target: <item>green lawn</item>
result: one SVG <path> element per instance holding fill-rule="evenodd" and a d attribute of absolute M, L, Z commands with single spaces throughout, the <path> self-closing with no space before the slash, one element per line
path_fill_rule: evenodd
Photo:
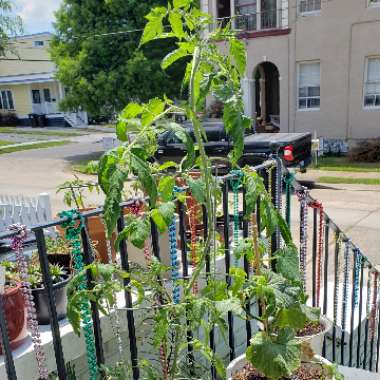
<path fill-rule="evenodd" d="M 52 147 L 65 145 L 71 143 L 71 141 L 63 140 L 62 141 L 44 142 L 43 142 L 36 144 L 23 145 L 21 146 L 7 148 L 3 148 L 3 150 L 0 146 L 0 154 L 12 153 L 20 151 L 31 150 L 44 148 L 48 148 Z"/>
<path fill-rule="evenodd" d="M 3 146 L 15 144 L 17 143 L 13 141 L 1 140 L 0 141 L 0 146 Z"/>
<path fill-rule="evenodd" d="M 85 160 L 77 162 L 76 163 L 72 165 L 72 170 L 84 174 L 95 175 L 97 174 L 98 166 L 98 162 L 99 161 L 91 159 L 93 160 Z"/>
<path fill-rule="evenodd" d="M 335 184 L 351 184 L 370 185 L 380 185 L 380 179 L 372 178 L 353 178 L 337 177 L 323 176 L 318 178 L 318 182 L 320 183 Z"/>
<path fill-rule="evenodd" d="M 69 132 L 63 131 L 58 131 L 48 130 L 44 131 L 36 130 L 25 130 L 24 128 L 10 127 L 0 127 L 0 134 L 14 134 L 38 136 L 42 136 L 63 137 L 71 137 L 80 136 L 84 134 L 82 133 L 75 132 L 67 131 Z"/>
<path fill-rule="evenodd" d="M 365 163 L 353 162 L 349 161 L 348 157 L 321 157 L 318 161 L 318 165 L 316 169 L 328 171 L 335 171 L 358 172 L 380 172 L 380 162 L 374 163 Z"/>

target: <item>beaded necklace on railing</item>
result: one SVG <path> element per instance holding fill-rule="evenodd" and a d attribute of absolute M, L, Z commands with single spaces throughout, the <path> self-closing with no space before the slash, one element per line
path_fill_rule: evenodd
<path fill-rule="evenodd" d="M 42 343 L 37 320 L 36 309 L 30 283 L 28 280 L 28 270 L 26 261 L 23 250 L 23 243 L 27 236 L 26 226 L 18 224 L 15 224 L 8 227 L 9 231 L 17 231 L 13 238 L 11 245 L 12 250 L 16 253 L 16 257 L 18 265 L 18 269 L 22 280 L 21 287 L 27 310 L 27 324 L 32 336 L 32 340 L 40 379 L 48 379 L 48 371 L 46 367 L 46 357 L 42 347 Z"/>
<path fill-rule="evenodd" d="M 282 214 L 282 180 L 283 182 L 282 175 L 282 162 L 281 158 L 276 155 L 274 159 L 276 163 L 276 168 L 275 189 L 275 202 L 275 206 L 280 214 Z M 276 228 L 276 239 L 277 249 L 280 248 L 282 243 L 281 238 L 281 234 L 279 228 Z"/>
<path fill-rule="evenodd" d="M 234 209 L 233 207 L 234 212 L 233 217 L 234 220 L 233 237 L 234 248 L 237 248 L 238 244 L 239 236 L 239 189 L 241 185 L 242 172 L 239 170 L 232 170 L 230 174 L 234 177 L 230 180 L 230 184 L 233 191 L 233 203 Z M 235 256 L 235 266 L 238 267 L 239 265 L 239 261 Z"/>
<path fill-rule="evenodd" d="M 196 242 L 197 242 L 196 229 L 196 207 L 197 203 L 191 195 L 188 201 L 189 222 L 190 226 L 190 244 L 191 260 L 192 270 L 194 271 L 196 267 L 197 263 Z M 197 294 L 198 292 L 198 282 L 194 280 L 193 287 L 193 294 Z"/>
<path fill-rule="evenodd" d="M 354 308 L 358 307 L 359 301 L 359 284 L 361 268 L 363 257 L 360 250 L 356 247 L 354 250 L 355 259 L 354 276 L 354 281 L 353 279 L 354 285 L 354 290 L 353 288 L 354 293 L 353 297 L 354 301 Z"/>
<path fill-rule="evenodd" d="M 373 287 L 372 291 L 371 310 L 369 325 L 369 328 L 371 340 L 373 340 L 375 336 L 376 328 L 376 322 L 377 310 L 376 305 L 377 307 L 378 287 L 378 273 L 377 271 L 372 273 L 373 275 Z"/>
<path fill-rule="evenodd" d="M 272 174 L 274 167 L 275 166 L 272 166 L 267 168 L 268 184 L 268 192 L 271 197 L 272 197 L 272 182 L 273 184 L 272 178 Z M 270 259 L 272 252 L 272 236 L 269 236 L 268 243 L 268 255 Z"/>
<path fill-rule="evenodd" d="M 83 227 L 83 219 L 79 211 L 75 210 L 64 211 L 59 214 L 59 217 L 67 220 L 61 225 L 65 230 L 65 237 L 70 243 L 72 250 L 73 264 L 75 273 L 79 273 L 84 269 L 84 265 L 81 245 L 80 234 Z M 93 327 L 91 310 L 88 298 L 83 298 L 81 304 L 81 317 L 83 324 L 83 328 L 86 346 L 88 367 L 90 375 L 90 380 L 96 380 L 98 371 Z M 83 290 L 87 290 L 87 282 L 85 277 L 83 277 L 78 289 Z"/>
<path fill-rule="evenodd" d="M 371 311 L 371 298 L 372 280 L 372 272 L 371 270 L 368 274 L 367 283 L 367 290 L 366 309 L 366 317 L 368 320 L 369 322 Z"/>
<path fill-rule="evenodd" d="M 316 257 L 316 306 L 319 307 L 320 301 L 321 278 L 322 276 L 322 266 L 324 247 L 324 209 L 322 203 L 317 201 L 309 203 L 309 207 L 319 210 L 319 220 L 318 243 L 318 249 Z"/>
<path fill-rule="evenodd" d="M 301 276 L 303 283 L 304 289 L 306 289 L 306 271 L 307 253 L 307 249 L 308 231 L 307 233 L 308 225 L 308 207 L 307 198 L 308 194 L 306 188 L 297 193 L 298 198 L 300 202 L 300 268 Z"/>
<path fill-rule="evenodd" d="M 342 330 L 344 331 L 346 327 L 347 308 L 348 302 L 348 295 L 349 267 L 349 256 L 350 248 L 351 244 L 349 240 L 345 241 L 344 252 L 344 268 L 343 289 L 343 296 L 342 313 L 341 317 L 342 325 Z"/>
<path fill-rule="evenodd" d="M 335 325 L 337 324 L 338 316 L 338 303 L 339 299 L 340 281 L 340 256 L 342 241 L 342 235 L 340 232 L 336 237 L 336 243 L 338 247 L 337 251 L 336 262 L 336 269 L 335 267 L 336 275 L 334 293 L 333 317 L 333 321 Z"/>
<path fill-rule="evenodd" d="M 286 200 L 285 212 L 285 216 L 286 220 L 290 226 L 291 220 L 291 199 L 293 183 L 295 178 L 294 174 L 290 172 L 289 171 L 285 177 L 285 192 L 286 196 L 285 200 Z"/>
<path fill-rule="evenodd" d="M 171 223 L 169 226 L 169 243 L 170 247 L 169 248 L 170 252 L 171 264 L 171 271 L 173 291 L 173 302 L 177 305 L 180 301 L 180 288 L 177 282 L 179 278 L 179 269 L 178 258 L 177 243 L 177 239 L 176 216 L 174 215 Z M 179 187 L 175 186 L 174 188 L 174 192 L 180 192 L 182 191 Z"/>

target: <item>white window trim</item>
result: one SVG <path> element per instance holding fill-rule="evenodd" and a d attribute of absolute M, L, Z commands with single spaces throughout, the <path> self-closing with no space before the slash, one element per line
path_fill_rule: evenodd
<path fill-rule="evenodd" d="M 7 88 L 3 89 L 0 89 L 0 96 L 2 96 L 2 92 L 5 91 L 10 91 L 12 95 L 13 104 L 14 108 L 10 108 L 4 109 L 6 108 L 1 108 L 0 111 L 5 112 L 15 112 L 16 110 L 16 104 L 14 94 L 12 90 Z M 2 104 L 2 97 L 1 99 L 1 106 Z"/>
<path fill-rule="evenodd" d="M 374 55 L 372 56 L 367 56 L 365 60 L 364 80 L 363 91 L 362 105 L 364 110 L 368 111 L 375 110 L 380 110 L 380 105 L 371 105 L 373 106 L 367 105 L 365 103 L 365 98 L 367 93 L 368 75 L 368 70 L 369 60 L 372 59 L 380 59 L 380 55 Z"/>
<path fill-rule="evenodd" d="M 301 61 L 297 62 L 297 74 L 296 72 L 297 77 L 296 82 L 297 80 L 296 93 L 296 111 L 299 112 L 313 112 L 317 111 L 317 112 L 321 110 L 321 103 L 322 93 L 321 88 L 322 68 L 321 61 L 319 60 L 312 60 L 310 61 Z M 319 63 L 320 65 L 320 95 L 319 97 L 320 101 L 320 105 L 319 107 L 311 108 L 300 108 L 299 105 L 299 86 L 300 70 L 300 66 L 303 64 L 311 64 L 313 63 Z"/>
<path fill-rule="evenodd" d="M 298 0 L 298 7 L 297 5 L 298 10 L 298 14 L 301 16 L 306 16 L 304 17 L 311 16 L 317 16 L 321 14 L 321 11 L 322 9 L 317 10 L 309 11 L 302 12 L 300 7 L 301 3 L 300 0 Z M 321 4 L 321 9 L 322 7 L 322 2 Z"/>

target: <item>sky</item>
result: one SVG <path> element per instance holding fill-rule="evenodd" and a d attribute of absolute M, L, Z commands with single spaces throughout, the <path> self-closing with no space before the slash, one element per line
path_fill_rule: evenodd
<path fill-rule="evenodd" d="M 29 34 L 47 31 L 53 31 L 52 23 L 54 19 L 54 13 L 58 8 L 62 0 L 13 0 L 14 8 L 14 12 L 18 15 L 23 19 L 24 27 L 24 34 Z"/>

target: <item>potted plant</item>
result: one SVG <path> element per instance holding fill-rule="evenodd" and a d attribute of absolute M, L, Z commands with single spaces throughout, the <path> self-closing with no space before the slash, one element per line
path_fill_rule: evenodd
<path fill-rule="evenodd" d="M 18 277 L 14 274 L 18 264 L 11 262 L 5 261 L 0 263 L 1 266 L 5 267 L 6 273 L 6 279 L 5 292 L 1 295 L 3 302 L 5 318 L 7 322 L 8 334 L 10 342 L 11 348 L 15 349 L 25 342 L 28 336 L 27 325 L 27 312 L 23 292 L 22 294 L 21 285 Z M 0 344 L 0 354 L 3 352 Z"/>
<path fill-rule="evenodd" d="M 75 207 L 81 212 L 89 211 L 95 209 L 95 207 L 90 207 L 86 202 L 86 192 L 99 194 L 99 188 L 98 184 L 91 181 L 87 181 L 81 180 L 76 174 L 74 180 L 63 182 L 57 189 L 57 193 L 63 192 L 64 203 L 70 208 Z M 89 236 L 93 244 L 93 248 L 96 246 L 95 252 L 102 263 L 108 263 L 109 261 L 107 244 L 104 224 L 101 216 L 92 216 L 87 219 L 87 225 Z M 114 240 L 116 236 L 112 235 L 111 238 L 111 248 L 113 261 L 115 259 Z"/>
<path fill-rule="evenodd" d="M 45 325 L 50 324 L 50 317 L 48 303 L 48 298 L 43 283 L 41 269 L 39 263 L 38 264 L 32 259 L 28 267 L 28 281 L 30 282 L 36 309 L 38 324 Z M 50 264 L 49 266 L 50 274 L 53 285 L 53 291 L 55 299 L 55 304 L 58 320 L 63 320 L 66 316 L 67 300 L 67 296 L 66 292 L 70 277 L 65 268 L 57 264 Z"/>
<path fill-rule="evenodd" d="M 245 115 L 240 81 L 246 73 L 246 50 L 243 42 L 237 38 L 228 26 L 210 32 L 210 17 L 199 10 L 191 0 L 175 0 L 166 7 L 155 7 L 147 16 L 147 23 L 142 36 L 141 45 L 166 37 L 177 39 L 177 49 L 164 58 L 162 65 L 165 69 L 179 59 L 188 59 L 184 84 L 188 89 L 188 101 L 178 105 L 166 97 L 152 99 L 146 103 L 129 103 L 120 115 L 116 133 L 122 145 L 107 152 L 100 159 L 98 173 L 99 184 L 106 196 L 104 213 L 108 238 L 113 236 L 120 213 L 119 205 L 123 199 L 126 182 L 133 180 L 132 186 L 150 198 L 138 215 L 125 215 L 125 228 L 118 236 L 141 250 L 149 239 L 152 220 L 161 232 L 166 231 L 175 219 L 176 202 L 188 203 L 187 194 L 191 194 L 200 210 L 206 210 L 208 228 L 204 236 L 197 236 L 195 267 L 187 277 L 180 280 L 171 279 L 170 287 L 166 286 L 166 267 L 152 255 L 146 270 L 123 274 L 115 265 L 94 263 L 85 269 L 91 271 L 94 284 L 85 291 L 80 286 L 85 272 L 77 274 L 70 283 L 69 293 L 68 315 L 75 332 L 80 333 L 81 319 L 80 307 L 91 298 L 105 314 L 110 314 L 117 306 L 115 294 L 121 290 L 134 291 L 138 296 L 134 309 L 143 303 L 152 324 L 151 338 L 153 349 L 153 360 L 143 360 L 140 367 L 142 378 L 163 378 L 167 380 L 190 379 L 204 379 L 211 365 L 221 379 L 226 377 L 224 363 L 217 353 L 210 349 L 208 337 L 214 328 L 226 333 L 225 315 L 230 312 L 241 318 L 256 319 L 264 328 L 254 336 L 247 352 L 247 358 L 254 367 L 270 379 L 292 376 L 301 368 L 301 343 L 295 339 L 296 331 L 303 328 L 307 322 L 319 320 L 319 310 L 307 307 L 299 270 L 299 257 L 286 224 L 274 206 L 261 178 L 248 168 L 242 169 L 237 166 L 243 150 L 244 131 L 252 126 L 252 120 Z M 225 277 L 211 272 L 203 288 L 198 293 L 196 284 L 204 277 L 207 258 L 213 264 L 217 259 L 216 240 L 217 211 L 221 206 L 220 178 L 215 177 L 212 170 L 212 160 L 207 156 L 204 145 L 206 135 L 199 116 L 205 109 L 205 100 L 210 94 L 223 103 L 223 123 L 233 145 L 229 167 L 240 170 L 246 191 L 246 218 L 260 214 L 260 231 L 253 221 L 253 238 L 241 239 L 235 248 L 236 257 L 245 256 L 254 269 L 254 275 L 248 279 L 243 268 L 232 268 L 228 274 L 233 280 L 227 284 Z M 186 154 L 180 164 L 169 162 L 158 167 L 150 162 L 157 149 L 157 136 L 164 131 L 173 132 L 186 148 Z M 194 136 L 167 116 L 175 112 L 184 113 L 192 124 Z M 284 242 L 283 247 L 273 254 L 267 247 L 278 226 Z M 252 313 L 247 306 L 257 298 L 261 313 Z M 227 54 L 220 52 L 217 43 L 225 39 Z M 196 360 L 198 353 L 204 357 L 207 365 Z M 258 196 L 261 200 L 260 213 L 255 209 Z M 171 269 L 177 270 L 175 256 Z M 129 278 L 129 283 L 125 288 L 122 281 Z M 132 131 L 135 137 L 131 142 L 128 137 Z M 175 289 L 181 285 L 180 298 Z M 168 167 L 177 169 L 168 173 Z M 175 187 L 180 184 L 184 192 Z M 195 169 L 199 175 L 192 175 Z"/>
<path fill-rule="evenodd" d="M 56 264 L 64 268 L 69 272 L 71 272 L 71 265 L 72 261 L 71 254 L 71 248 L 67 241 L 59 236 L 55 238 L 49 237 L 46 238 L 46 248 L 48 256 L 49 263 L 54 265 Z"/>

